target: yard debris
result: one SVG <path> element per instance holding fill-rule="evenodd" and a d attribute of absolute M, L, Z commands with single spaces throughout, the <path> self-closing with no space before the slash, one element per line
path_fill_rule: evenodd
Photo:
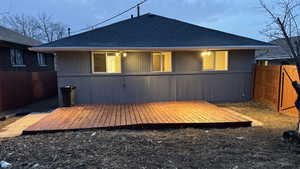
<path fill-rule="evenodd" d="M 96 132 L 93 132 L 91 135 L 91 137 L 95 136 L 96 134 Z"/>
<path fill-rule="evenodd" d="M 32 168 L 36 168 L 40 166 L 37 162 L 36 164 L 33 165 Z"/>
<path fill-rule="evenodd" d="M 0 163 L 0 167 L 3 168 L 7 168 L 13 166 L 11 164 L 5 161 L 1 161 Z"/>
<path fill-rule="evenodd" d="M 233 169 L 238 169 L 239 167 L 237 165 L 232 168 Z"/>
<path fill-rule="evenodd" d="M 297 138 L 297 132 L 293 130 L 288 130 L 290 131 L 286 131 L 283 133 L 283 137 L 282 138 L 286 141 L 291 142 L 297 140 L 298 136 Z"/>
<path fill-rule="evenodd" d="M 242 140 L 246 138 L 243 137 L 235 137 L 239 140 Z"/>
<path fill-rule="evenodd" d="M 126 137 L 122 136 L 121 139 L 121 141 L 126 141 L 127 140 Z"/>

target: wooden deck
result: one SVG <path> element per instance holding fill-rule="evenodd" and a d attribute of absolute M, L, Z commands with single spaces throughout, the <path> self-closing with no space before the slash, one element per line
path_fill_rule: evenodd
<path fill-rule="evenodd" d="M 168 127 L 182 127 L 186 126 L 201 127 L 242 127 L 251 126 L 251 121 L 244 117 L 229 112 L 215 105 L 201 101 L 191 101 L 187 102 L 163 102 L 134 104 L 106 104 L 84 105 L 79 105 L 68 108 L 58 108 L 47 116 L 23 131 L 24 134 L 27 134 L 41 132 L 48 132 L 70 130 L 101 128 L 142 128 L 155 127 L 159 128 Z"/>

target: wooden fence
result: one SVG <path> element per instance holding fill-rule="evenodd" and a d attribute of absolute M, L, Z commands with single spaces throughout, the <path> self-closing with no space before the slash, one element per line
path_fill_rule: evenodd
<path fill-rule="evenodd" d="M 41 99 L 57 95 L 57 81 L 56 72 L 8 72 L 0 71 L 0 111 L 17 108 L 34 102 Z"/>
<path fill-rule="evenodd" d="M 277 66 L 263 66 L 257 65 L 256 68 L 255 74 L 254 89 L 254 93 L 253 97 L 255 101 L 259 103 L 267 106 L 276 111 L 293 116 L 298 116 L 298 112 L 294 105 L 297 95 L 292 86 L 292 81 L 299 81 L 299 79 L 296 66 L 289 65 Z"/>

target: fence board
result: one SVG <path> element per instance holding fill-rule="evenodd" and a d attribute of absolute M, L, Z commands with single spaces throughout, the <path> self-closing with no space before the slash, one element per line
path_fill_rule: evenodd
<path fill-rule="evenodd" d="M 279 108 L 279 112 L 293 116 L 297 116 L 298 114 L 298 112 L 294 104 L 297 98 L 297 94 L 294 89 L 292 85 L 292 82 L 295 81 L 299 81 L 298 73 L 297 70 L 296 66 L 286 65 L 284 66 L 282 66 L 281 79 L 281 86 L 279 102 L 280 102 Z"/>
<path fill-rule="evenodd" d="M 274 66 L 275 65 L 269 66 L 265 66 L 257 65 L 256 68 L 255 76 L 254 95 L 253 99 L 257 102 L 266 106 L 276 111 L 289 115 L 294 116 L 298 116 L 298 112 L 294 104 L 297 98 L 297 95 L 292 86 L 292 81 L 299 81 L 298 73 L 296 66 L 292 65 Z"/>
<path fill-rule="evenodd" d="M 280 81 L 280 77 L 281 67 L 279 66 L 265 66 L 257 65 L 256 67 L 254 91 L 253 99 L 257 102 L 266 106 L 267 106 L 272 109 L 277 111 L 278 109 L 279 104 L 278 100 L 279 96 L 279 91 L 280 87 L 279 85 Z"/>
<path fill-rule="evenodd" d="M 0 71 L 0 111 L 11 109 L 30 104 L 38 100 L 52 96 L 57 95 L 57 80 L 55 72 L 8 72 Z"/>

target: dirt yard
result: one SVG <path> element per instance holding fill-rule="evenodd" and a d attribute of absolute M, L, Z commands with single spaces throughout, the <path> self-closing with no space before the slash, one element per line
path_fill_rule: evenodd
<path fill-rule="evenodd" d="M 148 130 L 132 131 L 128 130 L 108 131 L 99 130 L 45 134 L 19 137 L 0 141 L 0 159 L 12 163 L 13 168 L 105 168 L 175 168 L 196 168 L 239 169 L 260 168 L 264 169 L 285 168 L 289 169 L 294 168 L 300 168 L 300 151 L 294 146 L 291 147 L 281 139 L 283 131 L 295 128 L 297 119 L 286 116 L 257 105 L 251 102 L 246 103 L 234 104 L 222 104 L 221 106 L 229 108 L 258 120 L 264 123 L 264 127 L 248 128 L 224 129 L 197 129 L 193 128 L 168 130 Z"/>

